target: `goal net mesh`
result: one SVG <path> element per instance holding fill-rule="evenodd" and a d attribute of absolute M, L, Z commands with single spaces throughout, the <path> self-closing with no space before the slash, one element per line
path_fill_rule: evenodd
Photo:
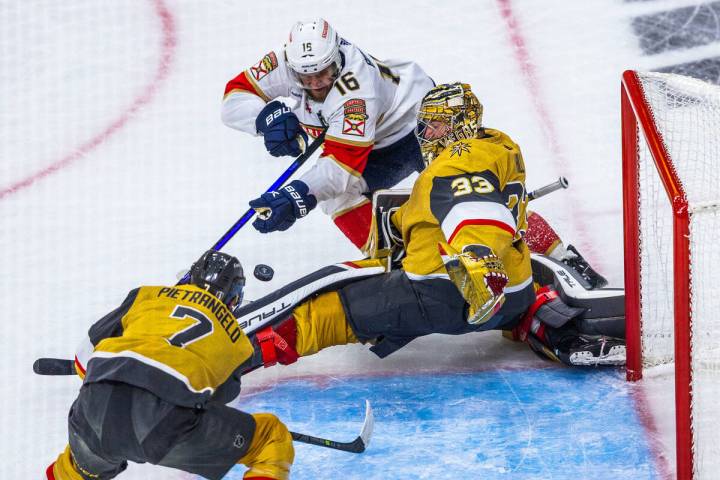
<path fill-rule="evenodd" d="M 720 196 L 717 191 L 720 186 L 720 88 L 691 78 L 671 74 L 641 73 L 640 78 L 644 95 L 669 157 L 670 164 L 686 195 L 690 214 L 690 277 L 686 279 L 690 286 L 690 310 L 691 328 L 690 345 L 681 346 L 691 351 L 693 454 L 697 478 L 711 478 L 711 473 L 720 466 L 720 444 L 717 440 L 717 422 L 720 418 L 720 316 L 720 275 L 720 245 L 716 238 L 720 228 Z M 674 363 L 673 244 L 673 206 L 663 186 L 658 170 L 642 135 L 638 144 L 640 200 L 640 229 L 642 345 L 644 367 Z"/>

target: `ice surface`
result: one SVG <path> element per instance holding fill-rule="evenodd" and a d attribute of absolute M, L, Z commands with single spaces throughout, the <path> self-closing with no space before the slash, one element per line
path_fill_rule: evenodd
<path fill-rule="evenodd" d="M 289 162 L 267 157 L 261 141 L 223 127 L 218 115 L 225 82 L 283 42 L 291 25 L 301 17 L 326 16 L 344 36 L 379 58 L 414 58 L 439 82 L 469 81 L 485 106 L 485 124 L 508 132 L 523 148 L 531 190 L 566 175 L 572 186 L 533 205 L 615 285 L 622 284 L 619 78 L 625 68 L 666 68 L 717 56 L 716 43 L 646 56 L 632 19 L 672 8 L 675 2 L 484 0 L 473 2 L 333 2 L 321 0 L 306 4 L 284 0 L 261 2 L 142 0 L 109 3 L 92 0 L 0 2 L 0 281 L 3 395 L 0 479 L 36 479 L 66 443 L 66 414 L 80 384 L 76 379 L 33 376 L 30 365 L 39 356 L 69 356 L 90 323 L 118 304 L 136 285 L 172 283 L 175 274 L 216 241 L 246 208 L 246 202 L 277 177 Z M 298 478 L 351 476 L 359 478 L 419 478 L 443 465 L 443 472 L 479 472 L 490 478 L 517 473 L 513 478 L 666 478 L 673 464 L 670 388 L 651 379 L 636 387 L 627 385 L 619 374 L 573 372 L 544 364 L 526 350 L 491 333 L 457 338 L 429 337 L 381 362 L 360 346 L 331 349 L 294 366 L 258 372 L 247 378 L 247 393 L 271 390 L 241 399 L 238 408 L 274 408 L 292 427 L 320 435 L 354 436 L 362 395 L 377 401 L 377 434 L 366 456 L 354 457 L 358 470 L 352 473 L 347 455 L 298 446 Z M 227 248 L 249 267 L 263 262 L 277 269 L 270 284 L 249 280 L 248 297 L 258 296 L 324 264 L 357 258 L 357 253 L 318 211 L 286 232 L 261 236 L 249 228 L 240 232 Z M 193 477 L 157 467 L 132 465 L 121 479 L 177 479 Z M 610 434 L 627 435 L 626 446 L 604 448 Z M 419 433 L 429 437 L 405 451 L 392 442 L 416 439 Z M 642 400 L 633 415 L 631 396 Z M 553 408 L 552 422 L 543 415 L 546 408 Z M 560 445 L 567 445 L 568 455 L 557 454 Z M 679 7 L 703 3 L 680 0 Z M 310 411 L 297 398 L 308 398 Z M 399 472 L 397 465 L 418 470 Z"/>
<path fill-rule="evenodd" d="M 471 470 L 474 478 L 494 479 L 509 478 L 547 479 L 552 478 L 596 478 L 597 471 L 612 470 L 614 478 L 659 478 L 648 440 L 636 413 L 634 399 L 618 373 L 560 368 L 522 369 L 500 369 L 434 374 L 361 375 L 349 378 L 315 377 L 284 381 L 254 395 L 251 391 L 242 397 L 239 404 L 254 411 L 270 411 L 285 419 L 290 429 L 347 441 L 355 437 L 361 423 L 364 397 L 370 399 L 376 414 L 376 430 L 369 449 L 362 455 L 344 454 L 308 446 L 297 446 L 296 479 L 335 478 L 358 479 L 371 478 L 418 479 L 461 478 Z M 242 468 L 235 468 L 227 478 L 241 479 Z"/>

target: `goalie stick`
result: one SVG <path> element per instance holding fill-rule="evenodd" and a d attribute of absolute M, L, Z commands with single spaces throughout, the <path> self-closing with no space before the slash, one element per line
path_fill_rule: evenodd
<path fill-rule="evenodd" d="M 75 375 L 74 364 L 73 360 L 52 358 L 38 358 L 33 365 L 33 369 L 36 374 L 43 375 Z M 565 177 L 559 177 L 558 180 L 549 184 L 532 191 L 528 195 L 528 200 L 535 200 L 558 190 L 568 188 L 569 183 Z M 228 237 L 220 246 L 222 247 L 247 220 L 238 226 L 231 228 L 216 245 L 220 244 L 222 240 Z M 295 163 L 311 150 L 316 149 L 319 145 L 324 137 L 324 131 L 319 138 L 311 144 L 308 150 L 293 163 Z M 244 219 L 249 213 L 251 217 L 255 210 L 250 209 L 243 217 Z M 189 275 L 189 270 L 179 283 L 183 283 Z M 284 173 L 273 186 L 277 185 L 285 175 Z M 239 220 L 236 225 L 241 222 Z M 288 176 L 283 181 L 287 180 Z M 308 158 L 306 157 L 303 162 Z"/>
<path fill-rule="evenodd" d="M 565 177 L 558 177 L 560 178 L 556 181 L 547 185 L 534 190 L 528 194 L 528 200 L 534 200 L 551 193 L 556 191 L 560 189 L 565 189 L 569 187 L 569 183 Z"/>

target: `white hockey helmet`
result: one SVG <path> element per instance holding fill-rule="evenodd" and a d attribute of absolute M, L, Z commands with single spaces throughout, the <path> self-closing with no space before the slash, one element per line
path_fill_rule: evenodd
<path fill-rule="evenodd" d="M 313 74 L 319 72 L 334 64 L 339 73 L 342 61 L 339 48 L 340 44 L 340 37 L 331 25 L 325 19 L 318 18 L 307 21 L 299 21 L 292 27 L 288 41 L 285 46 L 285 52 L 287 63 L 291 70 L 297 74 Z"/>

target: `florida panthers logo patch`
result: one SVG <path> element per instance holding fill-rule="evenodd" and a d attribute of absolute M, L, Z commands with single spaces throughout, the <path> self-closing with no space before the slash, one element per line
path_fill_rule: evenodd
<path fill-rule="evenodd" d="M 277 58 L 275 52 L 270 52 L 260 60 L 260 62 L 250 68 L 250 72 L 255 80 L 258 81 L 265 77 L 270 72 L 277 68 L 278 64 Z"/>
<path fill-rule="evenodd" d="M 365 127 L 368 116 L 367 114 L 366 103 L 364 99 L 350 99 L 343 104 L 344 112 L 343 130 L 342 131 L 343 134 L 360 136 L 365 136 Z"/>

